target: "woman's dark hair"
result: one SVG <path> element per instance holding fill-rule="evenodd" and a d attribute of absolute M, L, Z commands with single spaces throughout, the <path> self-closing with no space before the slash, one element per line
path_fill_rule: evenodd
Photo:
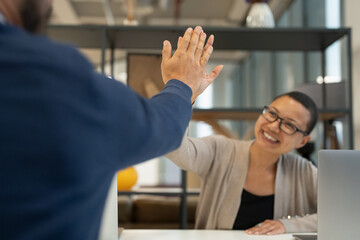
<path fill-rule="evenodd" d="M 318 117 L 318 112 L 317 107 L 314 101 L 307 95 L 303 93 L 295 91 L 291 92 L 289 92 L 278 96 L 273 99 L 273 101 L 284 96 L 287 96 L 293 99 L 301 104 L 309 111 L 310 115 L 310 119 L 308 123 L 307 122 L 307 127 L 306 131 L 309 135 L 317 123 Z"/>

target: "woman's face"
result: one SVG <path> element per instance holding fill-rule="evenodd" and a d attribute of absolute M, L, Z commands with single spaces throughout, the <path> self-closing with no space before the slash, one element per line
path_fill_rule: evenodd
<path fill-rule="evenodd" d="M 270 122 L 260 115 L 255 125 L 255 135 L 256 139 L 255 143 L 263 150 L 277 155 L 281 155 L 287 153 L 291 151 L 295 148 L 299 148 L 306 144 L 310 140 L 310 136 L 305 136 L 299 132 L 295 132 L 294 134 L 290 135 L 287 134 L 280 129 L 280 121 L 279 119 L 273 122 Z M 277 113 L 279 117 L 288 120 L 292 123 L 299 129 L 305 131 L 307 130 L 306 126 L 310 119 L 310 114 L 308 110 L 301 104 L 293 99 L 287 96 L 283 96 L 273 101 L 269 107 L 272 110 Z"/>

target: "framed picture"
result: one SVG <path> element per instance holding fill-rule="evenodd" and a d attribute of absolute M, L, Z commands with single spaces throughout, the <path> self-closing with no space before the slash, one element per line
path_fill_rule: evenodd
<path fill-rule="evenodd" d="M 148 54 L 128 53 L 127 58 L 127 67 L 128 73 L 127 82 L 128 86 L 138 93 L 144 97 L 150 98 L 160 92 L 160 91 L 164 86 L 161 73 L 161 62 L 162 56 L 159 54 Z"/>

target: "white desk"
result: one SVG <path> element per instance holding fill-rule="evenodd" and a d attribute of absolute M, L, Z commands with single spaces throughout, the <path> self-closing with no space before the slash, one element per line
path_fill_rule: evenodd
<path fill-rule="evenodd" d="M 258 236 L 245 234 L 243 231 L 225 230 L 133 230 L 135 229 L 129 230 L 124 229 L 121 234 L 119 240 L 292 240 L 296 239 L 292 237 L 292 234 L 286 234 L 271 236 L 266 236 L 260 235 Z"/>

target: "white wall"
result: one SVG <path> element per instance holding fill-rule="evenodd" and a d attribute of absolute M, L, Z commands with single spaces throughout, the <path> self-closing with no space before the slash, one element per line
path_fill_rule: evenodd
<path fill-rule="evenodd" d="M 345 23 L 346 27 L 352 27 L 352 39 L 353 61 L 352 67 L 353 73 L 353 104 L 354 118 L 355 144 L 354 148 L 360 150 L 360 96 L 359 92 L 360 88 L 360 17 L 359 13 L 360 5 L 360 0 L 344 0 L 345 8 Z"/>

